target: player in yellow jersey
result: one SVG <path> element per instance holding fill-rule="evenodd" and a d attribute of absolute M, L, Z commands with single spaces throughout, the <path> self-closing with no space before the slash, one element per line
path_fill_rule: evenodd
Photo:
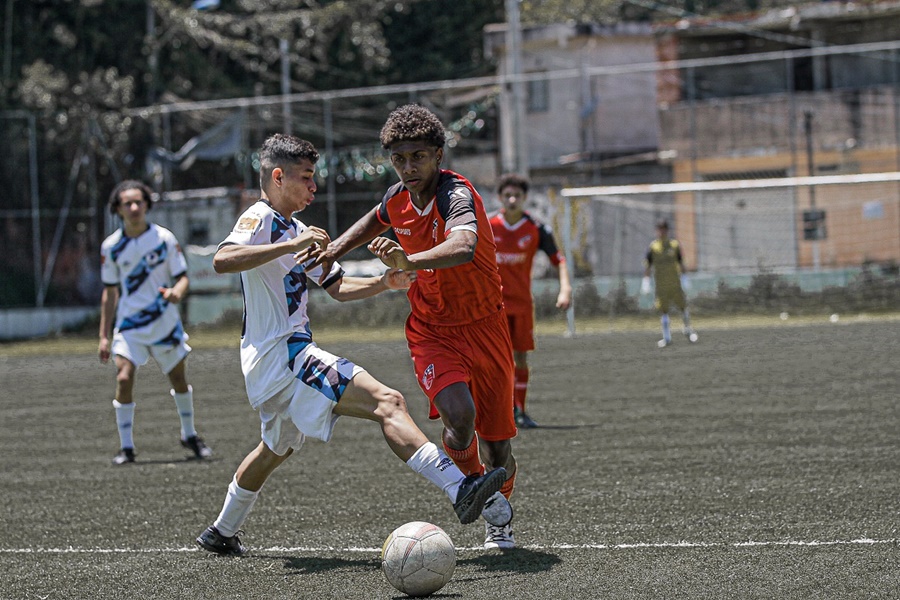
<path fill-rule="evenodd" d="M 650 277 L 652 272 L 655 285 L 655 306 L 661 314 L 661 322 L 663 337 L 658 343 L 660 349 L 672 344 L 669 319 L 669 309 L 673 304 L 682 314 L 684 334 L 691 343 L 698 342 L 698 337 L 692 328 L 684 290 L 688 284 L 684 268 L 680 244 L 677 240 L 668 237 L 669 228 L 667 220 L 661 220 L 656 223 L 657 237 L 650 245 L 644 261 L 645 269 L 641 287 L 642 294 L 649 294 L 651 286 Z"/>

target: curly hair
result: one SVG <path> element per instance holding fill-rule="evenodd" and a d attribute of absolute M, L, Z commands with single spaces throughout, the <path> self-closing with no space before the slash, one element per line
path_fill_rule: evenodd
<path fill-rule="evenodd" d="M 128 190 L 137 189 L 142 193 L 143 199 L 146 203 L 148 212 L 152 208 L 153 204 L 152 197 L 153 191 L 148 185 L 141 181 L 137 180 L 123 180 L 115 186 L 109 196 L 108 205 L 109 212 L 114 215 L 118 215 L 118 209 L 121 201 L 120 194 Z"/>
<path fill-rule="evenodd" d="M 414 104 L 408 104 L 395 109 L 389 115 L 380 133 L 380 140 L 383 148 L 388 149 L 397 142 L 410 141 L 423 141 L 438 148 L 443 148 L 446 142 L 445 129 L 439 118 L 432 112 L 423 106 Z"/>
<path fill-rule="evenodd" d="M 318 162 L 320 155 L 312 143 L 306 140 L 291 135 L 275 134 L 265 140 L 259 152 L 261 182 L 266 183 L 269 179 L 272 172 L 276 167 L 284 168 L 298 164 L 301 160 L 306 159 L 314 164 Z"/>
<path fill-rule="evenodd" d="M 501 192 L 505 187 L 510 186 L 518 187 L 527 194 L 529 187 L 529 181 L 527 177 L 514 173 L 507 173 L 502 175 L 501 176 L 497 184 L 497 193 Z"/>

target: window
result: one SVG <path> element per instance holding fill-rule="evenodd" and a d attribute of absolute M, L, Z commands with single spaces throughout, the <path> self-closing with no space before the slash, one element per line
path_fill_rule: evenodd
<path fill-rule="evenodd" d="M 545 79 L 527 82 L 527 112 L 531 113 L 542 112 L 547 112 L 549 109 L 549 82 Z"/>

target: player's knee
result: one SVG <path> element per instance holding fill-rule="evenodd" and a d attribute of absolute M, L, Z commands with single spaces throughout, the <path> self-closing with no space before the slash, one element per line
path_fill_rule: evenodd
<path fill-rule="evenodd" d="M 121 387 L 125 387 L 129 388 L 133 386 L 134 378 L 134 371 L 126 369 L 120 369 L 117 373 L 116 379 L 116 383 Z"/>
<path fill-rule="evenodd" d="M 454 406 L 442 415 L 445 427 L 453 436 L 459 439 L 469 438 L 474 432 L 475 412 L 473 406 L 471 411 L 468 406 Z"/>

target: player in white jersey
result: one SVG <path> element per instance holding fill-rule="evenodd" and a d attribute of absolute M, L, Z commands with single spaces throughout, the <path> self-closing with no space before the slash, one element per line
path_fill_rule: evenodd
<path fill-rule="evenodd" d="M 119 466 L 135 461 L 133 434 L 134 411 L 133 390 L 136 371 L 153 356 L 164 374 L 168 376 L 172 386 L 171 392 L 181 421 L 181 444 L 192 452 L 195 458 L 207 458 L 212 452 L 195 431 L 192 387 L 186 381 L 185 359 L 190 351 L 177 306 L 187 293 L 189 282 L 186 272 L 186 261 L 174 235 L 167 229 L 147 221 L 147 213 L 152 207 L 151 189 L 140 181 L 126 180 L 117 185 L 110 195 L 109 211 L 121 217 L 124 226 L 112 234 L 101 244 L 101 278 L 104 284 L 101 300 L 99 359 L 105 364 L 113 355 L 117 370 L 116 397 L 113 402 L 120 439 L 120 450 L 112 461 Z"/>
<path fill-rule="evenodd" d="M 442 490 L 449 498 L 460 521 L 469 524 L 480 515 L 486 501 L 507 479 L 503 467 L 482 475 L 464 476 L 451 459 L 422 433 L 409 416 L 403 396 L 350 361 L 319 348 L 314 342 L 307 314 L 308 286 L 313 280 L 338 301 L 364 299 L 390 289 L 406 289 L 416 275 L 391 268 L 380 277 L 347 277 L 338 263 L 325 274 L 322 267 L 309 268 L 330 241 L 328 234 L 318 227 L 308 227 L 292 216 L 312 203 L 316 189 L 315 165 L 320 156 L 311 143 L 293 136 L 277 134 L 267 139 L 260 152 L 261 199 L 242 214 L 228 237 L 220 245 L 214 259 L 214 269 L 220 273 L 240 272 L 244 303 L 241 361 L 249 400 L 261 418 L 261 443 L 242 461 L 229 486 L 224 505 L 217 519 L 196 540 L 201 547 L 218 554 L 239 555 L 246 552 L 237 535 L 271 473 L 310 437 L 328 442 L 338 417 L 344 415 L 376 421 L 392 451 L 411 468 Z"/>

